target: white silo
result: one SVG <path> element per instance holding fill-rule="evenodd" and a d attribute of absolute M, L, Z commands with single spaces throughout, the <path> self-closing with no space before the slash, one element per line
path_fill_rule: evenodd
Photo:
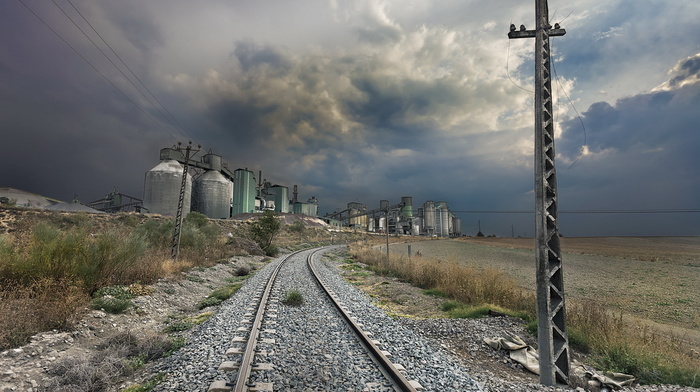
<path fill-rule="evenodd" d="M 436 207 L 435 202 L 431 201 L 425 201 L 423 208 L 423 215 L 424 213 L 423 224 L 424 232 L 431 237 L 436 234 Z"/>
<path fill-rule="evenodd" d="M 214 154 L 208 154 L 203 157 L 203 163 L 207 164 L 210 168 L 195 180 L 193 189 L 194 193 L 194 209 L 212 219 L 226 219 L 230 217 L 230 207 L 233 194 L 233 183 L 222 174 L 220 173 L 221 167 L 221 157 Z"/>
<path fill-rule="evenodd" d="M 151 213 L 176 216 L 182 182 L 183 166 L 177 161 L 170 159 L 165 159 L 145 174 L 143 206 Z M 183 206 L 183 216 L 190 212 L 192 181 L 191 177 L 188 172 L 186 182 Z"/>
<path fill-rule="evenodd" d="M 194 181 L 194 190 L 196 202 L 196 211 L 201 213 L 212 219 L 226 219 L 230 217 L 230 208 L 233 191 L 233 183 L 217 171 L 209 170 L 204 173 Z"/>

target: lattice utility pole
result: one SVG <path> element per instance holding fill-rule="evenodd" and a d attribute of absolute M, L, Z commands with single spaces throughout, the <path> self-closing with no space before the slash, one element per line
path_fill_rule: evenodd
<path fill-rule="evenodd" d="M 562 262 L 559 234 L 557 224 L 557 186 L 555 165 L 554 134 L 552 108 L 550 53 L 549 36 L 562 36 L 567 32 L 556 24 L 553 29 L 549 24 L 547 0 L 536 0 L 535 30 L 526 30 L 522 24 L 518 32 L 513 24 L 510 28 L 509 38 L 535 38 L 535 153 L 536 237 L 538 337 L 539 350 L 540 382 L 545 385 L 568 382 L 570 364 L 564 297 Z"/>
<path fill-rule="evenodd" d="M 182 216 L 187 180 L 190 155 L 192 151 L 192 142 L 190 141 L 185 150 L 185 159 L 180 192 L 174 228 L 174 232 L 171 245 L 171 256 L 173 259 L 177 259 L 179 255 L 180 238 L 182 221 L 183 217 Z M 181 143 L 178 141 L 178 150 L 180 150 Z M 200 150 L 195 150 L 193 155 Z"/>

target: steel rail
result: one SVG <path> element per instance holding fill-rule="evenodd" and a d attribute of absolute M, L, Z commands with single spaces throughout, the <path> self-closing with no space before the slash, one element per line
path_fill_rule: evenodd
<path fill-rule="evenodd" d="M 255 350 L 257 343 L 268 299 L 277 276 L 283 264 L 303 250 L 301 250 L 286 256 L 275 268 L 269 278 L 260 300 L 254 321 L 251 327 L 249 335 L 240 365 L 238 373 L 233 391 L 238 392 L 245 392 L 250 386 L 248 382 L 252 369 L 252 362 L 255 354 Z"/>
<path fill-rule="evenodd" d="M 374 342 L 367 333 L 362 330 L 360 326 L 356 323 L 342 306 L 332 292 L 320 278 L 312 262 L 313 256 L 320 251 L 318 249 L 307 256 L 307 264 L 316 280 L 328 297 L 347 323 L 355 333 L 360 342 L 365 346 L 373 361 L 378 364 L 381 370 L 389 379 L 394 385 L 394 390 L 404 392 L 418 392 L 409 381 L 387 357 L 382 351 Z"/>

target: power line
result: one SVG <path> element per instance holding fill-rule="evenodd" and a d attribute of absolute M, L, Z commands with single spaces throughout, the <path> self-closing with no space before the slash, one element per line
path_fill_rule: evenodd
<path fill-rule="evenodd" d="M 172 114 L 158 99 L 153 93 L 145 84 L 116 52 L 112 47 L 93 26 L 77 8 L 71 1 L 72 0 L 67 0 L 71 6 L 80 16 L 87 24 L 92 30 L 117 58 L 120 62 L 151 96 L 163 109 L 170 116 L 171 122 L 183 135 L 191 139 L 193 139 L 186 130 L 181 124 Z M 146 95 L 141 92 L 140 89 L 131 82 L 127 76 L 127 79 L 131 84 L 139 90 L 142 94 L 163 116 L 166 120 L 170 121 L 160 110 L 157 106 L 150 101 Z M 126 76 L 122 71 L 122 75 Z M 120 69 L 116 66 L 115 64 L 115 68 Z"/>
<path fill-rule="evenodd" d="M 682 213 L 700 213 L 700 209 L 641 209 L 633 210 L 612 209 L 608 210 L 559 210 L 558 213 L 569 214 L 659 214 Z M 532 214 L 535 212 L 531 210 L 449 210 L 454 213 L 489 214 Z"/>
<path fill-rule="evenodd" d="M 133 82 L 102 49 L 99 45 L 97 45 L 94 41 L 63 8 L 61 8 L 55 0 L 51 1 L 73 24 L 90 42 L 120 73 L 151 105 L 160 113 L 163 118 L 164 118 L 174 126 L 174 125 L 165 115 L 153 102 L 140 88 L 133 83 Z M 71 4 L 71 5 L 99 37 L 106 43 L 101 36 L 75 7 Z M 191 138 L 181 130 L 177 129 L 183 136 Z M 113 53 L 121 60 L 121 58 L 112 50 Z M 123 61 L 121 63 L 125 65 Z"/>
<path fill-rule="evenodd" d="M 40 21 L 50 30 L 65 44 L 70 48 L 85 62 L 94 70 L 106 81 L 118 91 L 130 102 L 142 112 L 164 132 L 177 141 L 176 137 L 166 129 L 139 105 L 105 75 L 73 46 L 65 39 L 42 18 L 22 0 L 18 0 L 26 9 Z"/>
<path fill-rule="evenodd" d="M 584 149 L 587 144 L 587 134 L 585 125 L 583 121 L 582 117 L 561 83 L 558 77 L 553 56 L 550 57 L 552 69 L 554 73 L 556 81 L 567 100 L 576 114 L 578 119 L 582 126 L 584 138 L 584 141 L 578 156 L 571 164 L 567 169 L 567 170 L 574 166 L 583 155 Z M 550 42 L 550 47 L 554 48 L 553 47 Z"/>

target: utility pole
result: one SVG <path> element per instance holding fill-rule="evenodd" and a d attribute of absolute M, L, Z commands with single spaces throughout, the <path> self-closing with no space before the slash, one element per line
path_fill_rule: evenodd
<path fill-rule="evenodd" d="M 557 223 L 557 186 L 555 164 L 553 115 L 552 108 L 550 54 L 549 36 L 562 36 L 567 32 L 556 24 L 553 29 L 549 22 L 547 0 L 536 0 L 535 30 L 527 30 L 523 24 L 518 32 L 512 23 L 510 27 L 509 39 L 524 38 L 535 38 L 535 190 L 537 290 L 538 336 L 540 375 L 540 383 L 550 386 L 559 383 L 568 383 L 570 360 L 566 323 L 564 296 L 562 262 L 559 233 Z"/>
<path fill-rule="evenodd" d="M 190 155 L 192 151 L 192 142 L 190 141 L 185 150 L 185 159 L 180 192 L 174 228 L 174 232 L 171 245 L 171 256 L 173 259 L 177 259 L 179 255 L 179 250 L 181 229 L 183 208 L 185 195 Z M 181 142 L 178 142 L 178 150 L 180 150 Z M 200 150 L 195 150 L 193 155 Z M 197 147 L 201 149 L 201 146 Z"/>

